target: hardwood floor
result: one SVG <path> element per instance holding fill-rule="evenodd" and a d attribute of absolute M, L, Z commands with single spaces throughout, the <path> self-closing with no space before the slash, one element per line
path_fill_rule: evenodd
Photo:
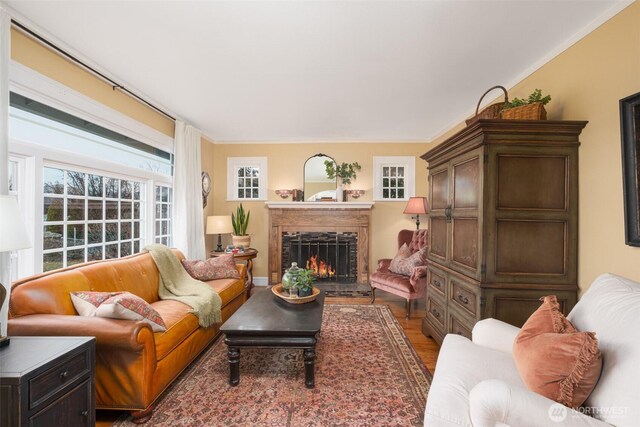
<path fill-rule="evenodd" d="M 427 368 L 432 374 L 435 372 L 436 362 L 439 351 L 439 346 L 433 339 L 425 337 L 422 333 L 421 329 L 422 319 L 425 315 L 425 300 L 414 300 L 411 310 L 411 320 L 405 320 L 405 300 L 401 298 L 382 291 L 377 291 L 375 305 L 388 305 L 421 359 Z M 96 418 L 97 418 L 96 427 L 104 427 L 110 426 L 123 413 L 118 411 L 97 411 Z M 326 304 L 369 304 L 369 298 L 350 298 L 346 297 L 336 298 L 326 298 Z"/>

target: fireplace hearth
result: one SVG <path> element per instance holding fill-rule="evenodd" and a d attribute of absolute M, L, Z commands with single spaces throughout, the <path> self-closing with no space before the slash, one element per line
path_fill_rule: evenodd
<path fill-rule="evenodd" d="M 358 237 L 356 232 L 282 232 L 282 275 L 292 262 L 297 262 L 300 267 L 314 270 L 317 282 L 353 283 L 357 282 Z"/>

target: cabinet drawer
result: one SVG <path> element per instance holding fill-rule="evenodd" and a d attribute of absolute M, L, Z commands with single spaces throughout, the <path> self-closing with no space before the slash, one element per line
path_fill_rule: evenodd
<path fill-rule="evenodd" d="M 37 376 L 29 381 L 29 408 L 33 409 L 47 399 L 74 383 L 74 381 L 90 372 L 91 368 L 88 352 L 83 352 L 61 362 L 45 372 Z"/>
<path fill-rule="evenodd" d="M 457 279 L 452 277 L 450 281 L 450 287 L 449 298 L 453 305 L 462 309 L 466 313 L 470 315 L 474 318 L 477 318 L 478 312 L 478 301 L 479 301 L 477 293 L 480 289 L 474 289 L 472 285 L 465 284 Z"/>
<path fill-rule="evenodd" d="M 438 293 L 444 298 L 446 286 L 446 277 L 444 273 L 439 271 L 432 268 L 428 268 L 428 294 L 432 290 Z"/>
<path fill-rule="evenodd" d="M 457 334 L 465 337 L 472 340 L 472 325 L 469 324 L 468 321 L 462 319 L 458 317 L 453 314 L 450 314 L 449 319 L 449 329 L 450 333 Z"/>
<path fill-rule="evenodd" d="M 445 311 L 444 304 L 436 299 L 432 296 L 427 296 L 427 317 L 434 323 L 440 326 L 440 328 L 444 328 L 446 319 L 445 317 L 446 313 Z"/>
<path fill-rule="evenodd" d="M 90 405 L 92 394 L 92 382 L 88 380 L 82 383 L 29 419 L 29 426 L 35 427 L 37 426 L 48 427 L 54 425 L 70 427 L 81 427 L 94 425 L 94 415 Z"/>

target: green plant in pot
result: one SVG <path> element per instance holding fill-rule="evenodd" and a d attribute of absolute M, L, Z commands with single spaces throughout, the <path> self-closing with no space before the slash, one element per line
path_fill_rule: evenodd
<path fill-rule="evenodd" d="M 298 291 L 298 296 L 303 297 L 312 295 L 313 291 L 313 283 L 315 279 L 314 271 L 309 269 L 302 269 L 297 276 L 296 287 Z"/>
<path fill-rule="evenodd" d="M 327 176 L 330 179 L 339 179 L 339 180 L 336 192 L 336 196 L 337 201 L 343 201 L 343 184 L 350 184 L 352 179 L 356 179 L 356 172 L 361 170 L 361 166 L 357 162 L 349 163 L 344 162 L 339 165 L 333 161 L 325 160 L 324 163 Z"/>
<path fill-rule="evenodd" d="M 232 226 L 234 231 L 232 235 L 232 241 L 234 246 L 238 247 L 242 247 L 246 249 L 250 247 L 251 237 L 247 233 L 250 216 L 250 211 L 245 211 L 241 203 L 237 206 L 236 213 L 231 213 Z"/>

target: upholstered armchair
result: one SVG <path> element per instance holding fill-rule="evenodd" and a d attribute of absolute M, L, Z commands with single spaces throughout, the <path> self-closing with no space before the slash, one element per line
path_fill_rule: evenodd
<path fill-rule="evenodd" d="M 406 299 L 406 320 L 410 319 L 411 302 L 412 300 L 425 297 L 426 293 L 426 255 L 420 264 L 412 268 L 410 274 L 406 275 L 390 271 L 392 259 L 380 259 L 378 262 L 378 269 L 370 276 L 370 282 L 372 290 L 372 296 L 371 303 L 375 302 L 375 293 L 376 289 L 380 289 Z M 428 231 L 425 229 L 412 231 L 410 230 L 401 230 L 398 235 L 397 244 L 399 249 L 406 243 L 409 248 L 410 254 L 415 254 L 425 248 L 427 244 Z"/>

